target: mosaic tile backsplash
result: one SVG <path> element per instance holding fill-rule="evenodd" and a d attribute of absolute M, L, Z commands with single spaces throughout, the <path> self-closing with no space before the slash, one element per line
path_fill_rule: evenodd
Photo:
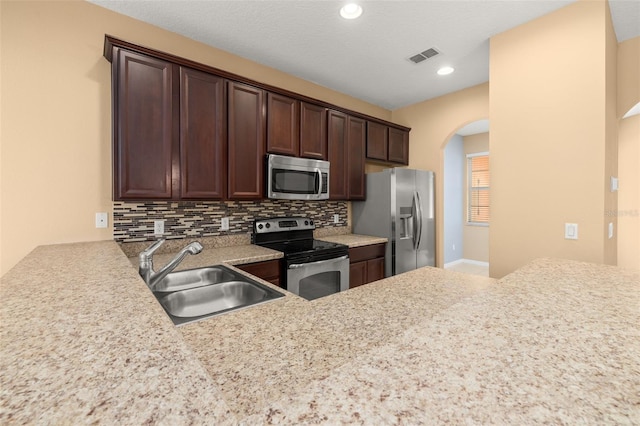
<path fill-rule="evenodd" d="M 306 216 L 315 220 L 316 228 L 343 227 L 348 226 L 348 210 L 347 201 L 295 201 L 263 200 L 259 201 L 191 202 L 184 201 L 176 202 L 113 202 L 113 212 L 114 240 L 123 243 L 155 240 L 154 227 L 154 220 L 165 220 L 165 229 L 164 238 L 171 239 L 195 238 L 236 234 L 249 234 L 252 230 L 253 219 L 258 218 L 285 216 Z M 229 231 L 220 231 L 220 225 L 222 217 L 229 217 Z M 341 219 L 338 224 L 333 223 L 335 213 Z"/>

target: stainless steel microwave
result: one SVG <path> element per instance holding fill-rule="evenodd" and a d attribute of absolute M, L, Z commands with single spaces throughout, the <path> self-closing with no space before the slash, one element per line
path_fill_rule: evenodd
<path fill-rule="evenodd" d="M 267 157 L 267 197 L 273 199 L 308 200 L 321 200 L 329 198 L 329 181 L 330 163 L 326 161 L 292 157 L 270 154 Z"/>

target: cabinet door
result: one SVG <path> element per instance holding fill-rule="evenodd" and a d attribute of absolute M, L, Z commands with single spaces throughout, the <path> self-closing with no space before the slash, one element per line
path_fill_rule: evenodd
<path fill-rule="evenodd" d="M 174 86 L 174 67 L 171 63 L 115 47 L 112 66 L 114 109 L 114 174 L 114 199 L 170 199 L 178 189 L 178 176 L 172 174 L 174 163 L 176 171 L 179 167 L 178 160 L 176 99 L 178 91 Z"/>
<path fill-rule="evenodd" d="M 364 262 L 351 263 L 350 266 L 349 284 L 349 288 L 357 287 L 366 283 L 367 265 L 367 261 L 362 261 Z"/>
<path fill-rule="evenodd" d="M 241 265 L 236 265 L 237 268 L 256 276 L 269 282 L 276 285 L 281 286 L 280 279 L 280 260 L 269 260 L 271 261 L 266 261 L 247 264 Z"/>
<path fill-rule="evenodd" d="M 261 199 L 263 195 L 263 179 L 266 129 L 264 115 L 264 92 L 252 86 L 229 81 L 228 95 L 228 199 Z"/>
<path fill-rule="evenodd" d="M 224 93 L 224 80 L 213 75 L 188 68 L 182 67 L 180 71 L 180 144 L 181 174 L 181 199 L 221 199 L 225 198 L 226 180 L 226 131 Z"/>
<path fill-rule="evenodd" d="M 348 198 L 347 157 L 347 149 L 348 117 L 346 114 L 332 110 L 328 110 L 328 158 L 330 162 L 330 184 L 329 188 L 330 194 L 330 199 L 339 200 L 345 200 Z"/>
<path fill-rule="evenodd" d="M 362 119 L 348 116 L 348 145 L 347 143 L 348 157 L 347 170 L 348 176 L 348 199 L 353 200 L 364 200 L 366 187 L 365 180 L 365 156 L 366 134 L 366 122 Z"/>
<path fill-rule="evenodd" d="M 393 128 L 389 128 L 389 136 L 388 161 L 400 163 L 408 166 L 409 160 L 409 133 L 404 130 Z"/>
<path fill-rule="evenodd" d="M 371 122 L 367 122 L 366 158 L 376 160 L 387 161 L 388 149 L 388 126 L 379 123 Z"/>
<path fill-rule="evenodd" d="M 368 283 L 379 280 L 385 278 L 385 273 L 384 269 L 385 265 L 385 261 L 384 257 L 380 258 L 372 259 L 367 261 L 367 267 L 366 282 Z"/>
<path fill-rule="evenodd" d="M 326 108 L 304 102 L 300 102 L 300 157 L 319 159 L 322 160 L 327 160 L 327 115 Z"/>
<path fill-rule="evenodd" d="M 285 96 L 268 92 L 267 95 L 267 152 L 294 156 L 298 156 L 300 151 L 299 114 L 299 101 Z"/>

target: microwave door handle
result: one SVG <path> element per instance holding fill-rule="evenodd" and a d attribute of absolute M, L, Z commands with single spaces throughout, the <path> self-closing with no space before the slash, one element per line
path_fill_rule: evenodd
<path fill-rule="evenodd" d="M 316 168 L 316 170 L 318 181 L 317 187 L 318 189 L 316 193 L 317 196 L 320 197 L 322 193 L 322 171 L 318 168 Z"/>

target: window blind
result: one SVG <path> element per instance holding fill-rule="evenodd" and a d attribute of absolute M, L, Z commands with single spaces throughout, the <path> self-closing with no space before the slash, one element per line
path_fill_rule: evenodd
<path fill-rule="evenodd" d="M 489 195 L 490 183 L 489 156 L 487 155 L 468 156 L 468 172 L 469 180 L 468 185 L 469 191 L 468 198 L 468 221 L 478 223 L 489 223 L 490 215 Z"/>

